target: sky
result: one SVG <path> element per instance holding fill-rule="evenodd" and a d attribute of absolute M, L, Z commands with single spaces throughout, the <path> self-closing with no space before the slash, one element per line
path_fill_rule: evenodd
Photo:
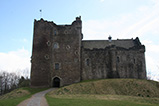
<path fill-rule="evenodd" d="M 45 20 L 52 21 L 58 24 L 70 24 L 74 21 L 76 16 L 81 16 L 82 22 L 82 32 L 84 36 L 84 40 L 91 40 L 95 39 L 100 40 L 107 40 L 109 35 L 111 35 L 113 39 L 129 39 L 139 37 L 141 43 L 146 46 L 146 50 L 145 54 L 146 62 L 147 74 L 151 79 L 155 80 L 159 80 L 159 18 L 159 0 L 0 0 L 0 71 L 17 72 L 24 75 L 24 73 L 27 77 L 30 73 L 30 68 L 31 66 L 30 59 L 32 51 L 32 42 L 33 35 L 34 19 L 39 20 L 41 17 Z M 42 10 L 42 12 L 39 11 Z"/>

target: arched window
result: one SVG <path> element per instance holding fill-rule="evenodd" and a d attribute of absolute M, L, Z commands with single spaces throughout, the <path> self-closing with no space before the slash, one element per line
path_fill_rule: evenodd
<path fill-rule="evenodd" d="M 54 49 L 58 49 L 59 48 L 59 44 L 58 43 L 54 43 L 53 47 Z"/>

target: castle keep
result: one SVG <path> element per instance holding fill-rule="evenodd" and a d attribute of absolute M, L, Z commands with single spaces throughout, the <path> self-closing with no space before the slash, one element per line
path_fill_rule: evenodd
<path fill-rule="evenodd" d="M 107 40 L 83 40 L 82 28 L 82 24 L 81 17 L 77 17 L 75 21 L 70 25 L 57 25 L 53 22 L 49 22 L 42 19 L 37 21 L 36 19 L 34 22 L 33 47 L 32 52 L 31 63 L 31 87 L 58 87 L 67 85 L 82 81 L 83 80 L 95 79 L 116 78 L 127 78 L 146 79 L 145 52 L 145 46 L 141 44 L 138 37 L 135 39 L 122 39 L 112 40 L 110 36 Z"/>

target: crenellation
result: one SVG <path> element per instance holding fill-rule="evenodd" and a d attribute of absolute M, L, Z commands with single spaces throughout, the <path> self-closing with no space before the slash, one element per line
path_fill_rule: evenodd
<path fill-rule="evenodd" d="M 34 20 L 33 46 L 31 62 L 32 63 L 31 68 L 31 87 L 59 87 L 79 82 L 83 80 L 95 79 L 116 78 L 129 78 L 146 79 L 145 51 L 145 46 L 141 44 L 141 43 L 138 37 L 134 39 L 120 39 L 114 40 L 110 39 L 106 40 L 83 40 L 82 27 L 82 21 L 80 15 L 69 25 L 57 25 L 52 21 L 47 21 L 43 19 L 38 20 Z"/>

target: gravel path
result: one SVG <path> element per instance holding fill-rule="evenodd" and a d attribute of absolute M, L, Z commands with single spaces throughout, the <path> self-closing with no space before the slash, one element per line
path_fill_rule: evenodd
<path fill-rule="evenodd" d="M 47 102 L 44 96 L 45 96 L 45 94 L 55 89 L 56 88 L 51 88 L 49 89 L 35 94 L 30 98 L 22 102 L 18 105 L 16 106 L 48 106 Z"/>

